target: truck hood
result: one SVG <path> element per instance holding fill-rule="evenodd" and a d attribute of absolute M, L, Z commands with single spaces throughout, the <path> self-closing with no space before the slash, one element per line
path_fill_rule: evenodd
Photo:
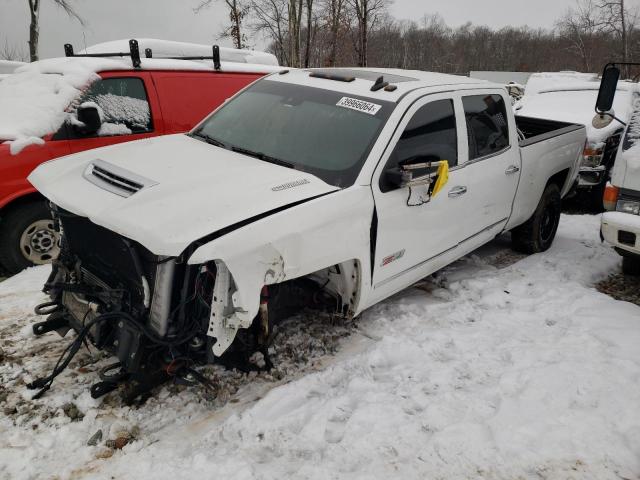
<path fill-rule="evenodd" d="M 44 195 L 55 204 L 77 215 L 88 217 L 92 222 L 138 242 L 155 254 L 171 256 L 179 255 L 191 242 L 230 226 L 268 212 L 337 190 L 314 175 L 279 166 L 208 144 L 184 135 L 171 135 L 97 149 L 69 156 L 42 164 L 29 177 L 29 181 Z M 121 188 L 123 179 L 125 188 Z"/>

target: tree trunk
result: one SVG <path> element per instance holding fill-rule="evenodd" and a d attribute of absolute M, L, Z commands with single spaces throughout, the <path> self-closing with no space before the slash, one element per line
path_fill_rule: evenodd
<path fill-rule="evenodd" d="M 30 14 L 29 43 L 28 41 L 29 47 L 30 61 L 35 63 L 39 58 L 38 52 L 39 32 L 39 4 L 40 0 L 28 0 Z"/>
<path fill-rule="evenodd" d="M 289 67 L 300 67 L 300 22 L 298 21 L 300 13 L 300 9 L 298 7 L 298 1 L 301 5 L 303 0 L 289 0 Z"/>
<path fill-rule="evenodd" d="M 361 36 L 361 48 L 360 63 L 359 61 L 361 67 L 367 67 L 367 63 L 368 55 L 367 51 L 368 45 L 368 15 L 367 6 L 364 2 L 364 9 L 362 17 Z"/>
<path fill-rule="evenodd" d="M 234 42 L 236 48 L 241 49 L 243 45 L 242 44 L 241 26 L 240 17 L 240 13 L 238 10 L 237 1 L 233 0 L 233 5 L 234 27 Z"/>
<path fill-rule="evenodd" d="M 309 67 L 310 57 L 310 50 L 312 35 L 312 16 L 313 0 L 306 0 L 307 12 L 307 25 L 306 40 L 304 60 L 304 67 L 307 68 Z"/>
<path fill-rule="evenodd" d="M 327 63 L 332 67 L 336 66 L 337 54 L 338 36 L 341 18 L 341 14 L 342 0 L 331 0 L 331 45 L 330 56 Z"/>
<path fill-rule="evenodd" d="M 622 45 L 622 62 L 628 62 L 628 47 L 627 28 L 625 10 L 624 4 L 624 0 L 620 0 L 620 13 L 621 23 Z M 625 72 L 625 77 L 628 77 L 628 73 L 629 71 L 628 66 L 625 66 L 623 72 Z"/>

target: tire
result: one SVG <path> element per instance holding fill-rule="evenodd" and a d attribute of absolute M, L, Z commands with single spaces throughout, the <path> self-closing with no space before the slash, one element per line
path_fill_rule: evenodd
<path fill-rule="evenodd" d="M 623 256 L 622 263 L 622 270 L 625 275 L 636 276 L 640 276 L 640 257 L 634 256 Z"/>
<path fill-rule="evenodd" d="M 59 234 L 55 230 L 51 215 L 44 202 L 33 202 L 16 207 L 9 211 L 0 222 L 0 263 L 9 274 L 14 274 L 30 266 L 49 263 L 59 254 Z"/>
<path fill-rule="evenodd" d="M 545 189 L 534 213 L 530 219 L 522 225 L 512 230 L 511 235 L 513 249 L 519 252 L 530 254 L 542 252 L 546 251 L 552 244 L 556 234 L 560 219 L 561 209 L 561 199 L 559 187 L 554 184 L 550 184 Z"/>

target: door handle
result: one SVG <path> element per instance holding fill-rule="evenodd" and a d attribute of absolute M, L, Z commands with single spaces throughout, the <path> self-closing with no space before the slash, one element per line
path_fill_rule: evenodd
<path fill-rule="evenodd" d="M 520 171 L 520 169 L 519 167 L 514 165 L 510 165 L 505 171 L 505 174 L 510 175 L 510 174 L 514 174 Z"/>
<path fill-rule="evenodd" d="M 457 187 L 453 187 L 448 193 L 448 196 L 454 198 L 454 197 L 458 197 L 466 193 L 467 191 L 467 187 L 465 186 L 455 186 Z"/>

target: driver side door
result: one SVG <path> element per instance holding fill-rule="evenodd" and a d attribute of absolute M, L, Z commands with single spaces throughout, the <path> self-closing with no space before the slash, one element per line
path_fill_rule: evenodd
<path fill-rule="evenodd" d="M 462 108 L 459 97 L 452 93 L 428 95 L 413 104 L 403 118 L 373 178 L 372 187 L 376 207 L 377 223 L 372 281 L 373 287 L 371 304 L 376 302 L 402 289 L 447 264 L 456 256 L 459 242 L 466 236 L 465 218 L 473 209 L 466 194 L 470 181 L 467 168 L 458 169 L 457 165 L 465 163 L 468 153 Z M 403 163 L 418 158 L 448 161 L 450 171 L 448 181 L 440 191 L 425 202 L 425 187 L 397 188 L 390 186 L 386 180 L 388 171 Z"/>

